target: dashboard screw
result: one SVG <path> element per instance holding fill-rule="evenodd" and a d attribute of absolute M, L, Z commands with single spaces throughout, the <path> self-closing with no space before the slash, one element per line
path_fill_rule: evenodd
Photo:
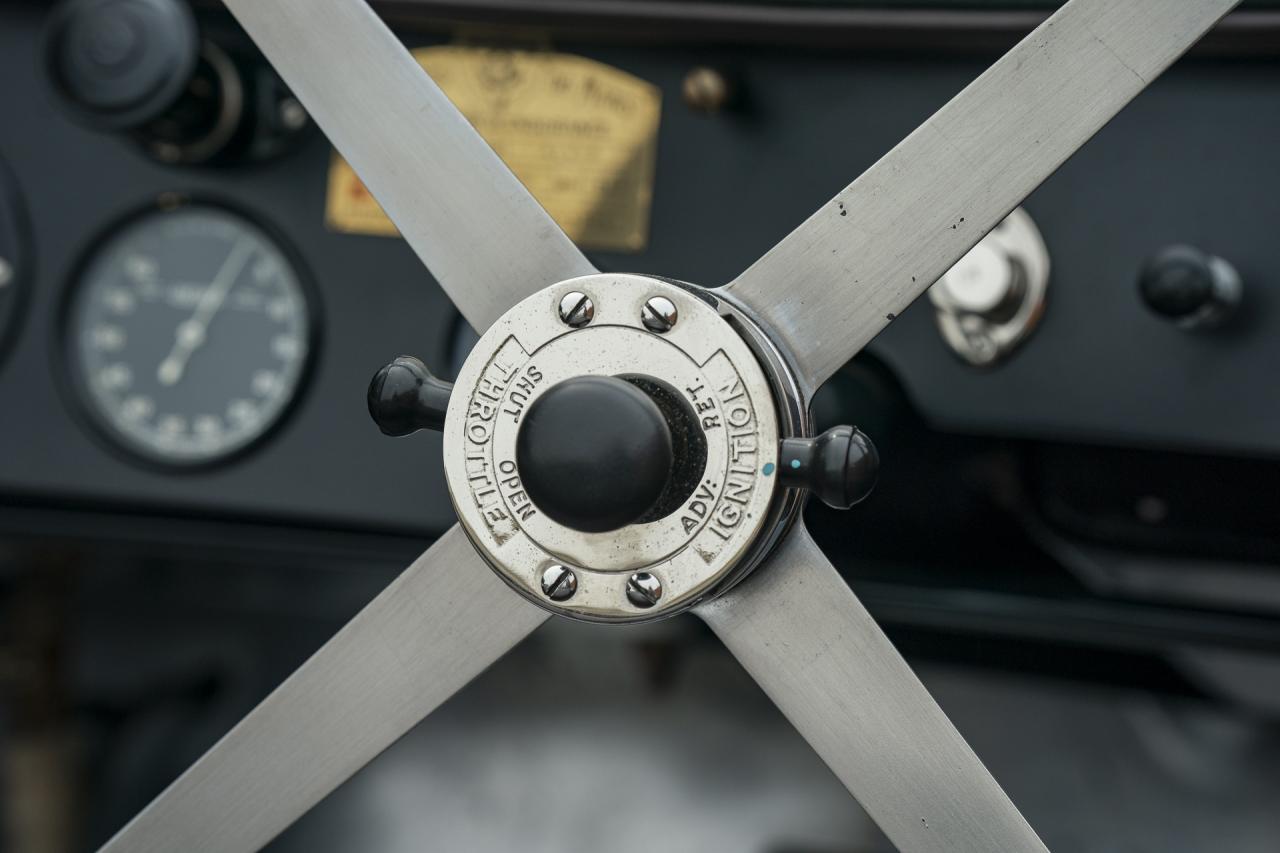
<path fill-rule="evenodd" d="M 723 73 L 716 69 L 702 66 L 691 69 L 682 82 L 682 93 L 685 104 L 693 111 L 705 114 L 713 114 L 728 106 L 733 97 L 733 86 Z"/>
<path fill-rule="evenodd" d="M 641 317 L 643 325 L 652 332 L 663 333 L 669 331 L 676 323 L 678 316 L 678 311 L 670 299 L 660 296 L 648 299 L 643 308 Z"/>
<path fill-rule="evenodd" d="M 594 318 L 594 304 L 590 297 L 580 291 L 571 291 L 563 296 L 558 307 L 558 313 L 561 320 L 570 327 L 579 328 L 589 323 Z"/>
<path fill-rule="evenodd" d="M 296 131 L 302 128 L 308 122 L 308 113 L 299 101 L 291 97 L 286 97 L 279 102 L 278 109 L 279 117 L 282 124 L 287 130 Z"/>
<path fill-rule="evenodd" d="M 573 571 L 559 564 L 553 564 L 544 571 L 541 580 L 541 588 L 544 594 L 553 601 L 564 601 L 570 598 L 575 594 L 577 587 L 577 578 Z"/>
<path fill-rule="evenodd" d="M 632 575 L 627 582 L 626 594 L 630 603 L 639 608 L 647 609 L 653 607 L 659 600 L 663 593 L 661 582 L 652 573 L 640 572 Z"/>

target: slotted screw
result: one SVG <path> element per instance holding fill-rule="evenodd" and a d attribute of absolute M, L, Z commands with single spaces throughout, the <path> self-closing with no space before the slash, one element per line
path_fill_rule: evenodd
<path fill-rule="evenodd" d="M 645 609 L 653 607 L 660 600 L 663 591 L 661 583 L 657 577 L 650 573 L 640 572 L 632 575 L 628 581 L 626 591 L 627 599 L 636 607 Z"/>
<path fill-rule="evenodd" d="M 544 594 L 553 601 L 564 601 L 570 598 L 575 594 L 577 587 L 577 578 L 573 571 L 562 565 L 555 564 L 548 567 L 544 572 L 541 579 L 541 588 Z"/>
<path fill-rule="evenodd" d="M 558 307 L 558 313 L 561 320 L 571 327 L 578 328 L 584 326 L 590 322 L 594 315 L 594 304 L 590 297 L 581 292 L 571 291 L 563 296 Z"/>
<path fill-rule="evenodd" d="M 676 323 L 678 316 L 677 308 L 669 298 L 657 296 L 647 300 L 642 310 L 642 324 L 651 331 L 662 333 L 669 331 Z"/>

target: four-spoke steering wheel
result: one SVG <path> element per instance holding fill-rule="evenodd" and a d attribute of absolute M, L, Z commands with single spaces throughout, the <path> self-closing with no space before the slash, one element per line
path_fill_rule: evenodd
<path fill-rule="evenodd" d="M 807 407 L 815 390 L 946 271 L 1093 134 L 1234 6 L 1237 0 L 1072 0 L 729 285 L 712 289 L 650 276 L 598 273 L 363 0 L 228 0 L 226 4 L 359 175 L 481 338 L 452 388 L 431 378 L 413 359 L 398 359 L 375 378 L 370 406 L 387 432 L 443 425 L 446 478 L 460 522 L 105 846 L 106 851 L 250 851 L 260 848 L 553 614 L 604 623 L 644 621 L 690 610 L 706 621 L 896 845 L 908 851 L 1028 851 L 1045 847 L 814 543 L 798 517 L 806 487 L 838 506 L 856 503 L 874 479 L 875 449 L 851 427 L 811 436 Z"/>

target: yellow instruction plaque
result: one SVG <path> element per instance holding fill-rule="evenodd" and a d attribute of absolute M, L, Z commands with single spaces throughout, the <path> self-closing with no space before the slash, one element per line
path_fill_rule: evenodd
<path fill-rule="evenodd" d="M 562 228 L 580 247 L 616 251 L 641 251 L 647 243 L 662 95 L 657 87 L 623 71 L 580 56 L 541 51 L 503 50 L 459 46 L 438 46 L 414 50 L 413 55 Z M 344 233 L 395 235 L 397 230 L 345 161 L 335 153 L 330 168 L 326 201 L 326 225 Z"/>

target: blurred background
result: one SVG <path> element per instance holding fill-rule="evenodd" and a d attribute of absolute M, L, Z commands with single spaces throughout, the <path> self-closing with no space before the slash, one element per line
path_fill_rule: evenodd
<path fill-rule="evenodd" d="M 180 0 L 4 1 L 0 16 L 0 848 L 17 853 L 95 850 L 453 522 L 435 433 L 389 440 L 369 421 L 363 394 L 373 370 L 402 352 L 451 377 L 475 339 L 439 288 L 220 3 Z M 1052 849 L 1074 851 L 1273 851 L 1280 847 L 1280 274 L 1274 230 L 1280 218 L 1280 2 L 1244 2 L 821 391 L 817 427 L 856 422 L 881 449 L 880 487 L 851 512 L 809 507 L 814 535 Z M 374 7 L 601 270 L 651 272 L 711 286 L 727 282 L 982 71 L 1058 5 L 1038 0 L 375 0 Z M 554 619 L 275 841 L 271 851 L 759 851 L 763 853 L 868 853 L 890 849 L 855 803 L 701 622 L 687 615 L 654 625 L 611 630 Z M 241 273 L 199 335 L 181 333 L 206 288 L 231 266 Z"/>

